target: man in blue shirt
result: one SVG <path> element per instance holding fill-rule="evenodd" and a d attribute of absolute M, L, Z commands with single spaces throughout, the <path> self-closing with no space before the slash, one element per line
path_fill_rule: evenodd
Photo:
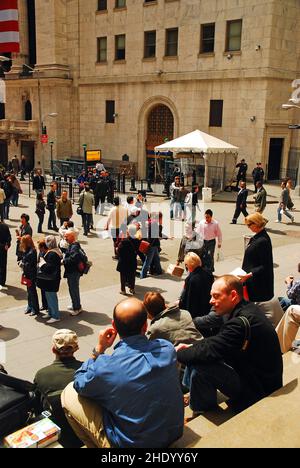
<path fill-rule="evenodd" d="M 180 387 L 176 363 L 176 355 L 173 345 L 165 340 L 148 341 L 145 335 L 147 328 L 147 312 L 142 302 L 134 298 L 123 300 L 114 308 L 112 327 L 100 332 L 98 345 L 93 351 L 93 357 L 84 363 L 75 375 L 74 386 L 70 384 L 65 390 L 62 396 L 62 404 L 69 422 L 75 432 L 89 448 L 95 447 L 150 448 L 167 447 L 182 435 L 184 418 L 183 396 Z M 121 340 L 114 348 L 112 355 L 104 355 L 105 352 L 114 342 L 118 333 Z"/>

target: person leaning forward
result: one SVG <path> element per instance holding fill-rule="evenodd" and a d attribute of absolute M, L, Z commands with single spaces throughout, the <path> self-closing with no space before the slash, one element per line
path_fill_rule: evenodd
<path fill-rule="evenodd" d="M 282 374 L 283 368 L 282 357 L 278 338 L 276 332 L 271 323 L 254 303 L 248 303 L 243 300 L 243 285 L 234 275 L 225 275 L 214 282 L 211 293 L 211 303 L 217 315 L 227 318 L 217 335 L 202 340 L 189 347 L 185 344 L 177 346 L 177 358 L 180 363 L 187 365 L 183 384 L 190 388 L 190 408 L 197 413 L 217 408 L 217 389 L 231 399 L 232 408 L 237 412 L 241 411 L 277 390 L 282 386 Z"/>
<path fill-rule="evenodd" d="M 142 302 L 134 298 L 129 298 L 118 304 L 114 310 L 112 326 L 100 332 L 98 344 L 94 350 L 92 358 L 85 362 L 75 375 L 74 383 L 67 386 L 62 395 L 62 405 L 71 427 L 88 448 L 116 447 L 135 448 L 167 447 L 182 435 L 184 414 L 183 399 L 176 366 L 176 353 L 171 343 L 160 339 L 149 341 L 145 335 L 147 328 L 147 312 Z M 121 339 L 110 356 L 103 353 L 113 345 L 118 333 Z"/>

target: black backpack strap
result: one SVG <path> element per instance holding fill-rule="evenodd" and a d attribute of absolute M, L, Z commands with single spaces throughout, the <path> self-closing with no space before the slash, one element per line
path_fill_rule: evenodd
<path fill-rule="evenodd" d="M 251 337 L 251 328 L 250 324 L 248 320 L 245 316 L 239 316 L 236 318 L 240 319 L 243 323 L 245 328 L 245 332 L 244 341 L 241 349 L 242 351 L 246 351 L 249 345 Z"/>

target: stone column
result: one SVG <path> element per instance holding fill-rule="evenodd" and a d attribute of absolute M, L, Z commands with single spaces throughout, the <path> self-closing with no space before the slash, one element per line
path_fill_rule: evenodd
<path fill-rule="evenodd" d="M 28 19 L 27 0 L 18 0 L 19 20 L 20 44 L 20 53 L 12 53 L 12 66 L 11 71 L 7 74 L 7 78 L 18 78 L 20 73 L 23 69 L 23 64 L 27 62 L 29 54 L 29 49 L 28 26 Z"/>

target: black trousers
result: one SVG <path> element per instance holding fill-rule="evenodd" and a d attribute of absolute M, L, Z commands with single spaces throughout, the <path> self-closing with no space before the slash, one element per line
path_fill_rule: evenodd
<path fill-rule="evenodd" d="M 127 285 L 130 289 L 134 290 L 135 286 L 135 270 L 134 272 L 120 273 L 121 290 L 124 291 Z"/>
<path fill-rule="evenodd" d="M 236 222 L 241 213 L 242 212 L 245 217 L 248 216 L 248 211 L 247 213 L 246 207 L 242 207 L 242 208 L 239 206 L 237 206 L 232 221 L 233 223 L 237 223 Z"/>
<path fill-rule="evenodd" d="M 7 250 L 6 250 L 3 248 L 1 248 L 0 251 L 0 284 L 1 286 L 5 286 L 6 282 L 7 272 Z"/>
<path fill-rule="evenodd" d="M 48 229 L 55 229 L 56 231 L 57 227 L 56 222 L 56 218 L 55 209 L 51 210 L 53 209 L 49 210 L 48 227 Z"/>

